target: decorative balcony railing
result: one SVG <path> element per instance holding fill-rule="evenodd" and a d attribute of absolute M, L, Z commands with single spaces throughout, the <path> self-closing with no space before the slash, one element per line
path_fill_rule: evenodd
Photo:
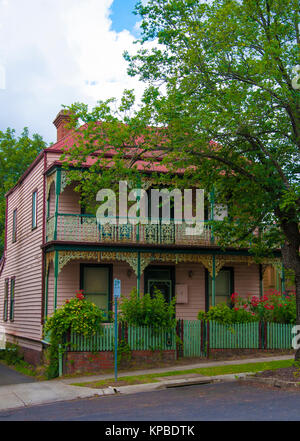
<path fill-rule="evenodd" d="M 204 221 L 202 232 L 195 234 L 188 234 L 188 230 L 192 225 L 185 223 L 178 224 L 171 221 L 168 224 L 160 222 L 156 224 L 151 223 L 134 225 L 130 223 L 122 224 L 118 223 L 114 224 L 107 223 L 101 224 L 97 223 L 96 217 L 89 215 L 58 214 L 56 232 L 55 231 L 55 216 L 48 218 L 47 223 L 46 241 L 49 242 L 55 240 L 69 242 L 114 243 L 140 244 L 169 245 L 212 245 L 212 236 L 210 226 Z"/>

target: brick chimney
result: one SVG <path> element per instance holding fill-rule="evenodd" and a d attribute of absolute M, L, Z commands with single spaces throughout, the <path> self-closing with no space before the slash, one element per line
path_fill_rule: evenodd
<path fill-rule="evenodd" d="M 58 141 L 64 137 L 64 136 L 71 130 L 64 126 L 70 122 L 70 117 L 67 110 L 61 110 L 57 115 L 53 123 L 55 126 L 57 130 L 57 141 Z"/>

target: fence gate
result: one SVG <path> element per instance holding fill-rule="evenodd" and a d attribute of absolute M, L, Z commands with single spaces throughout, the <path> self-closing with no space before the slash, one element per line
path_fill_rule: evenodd
<path fill-rule="evenodd" d="M 207 328 L 204 322 L 197 320 L 179 320 L 178 327 L 178 337 L 180 338 L 182 345 L 181 352 L 180 350 L 178 356 L 189 357 L 206 357 L 207 353 Z"/>

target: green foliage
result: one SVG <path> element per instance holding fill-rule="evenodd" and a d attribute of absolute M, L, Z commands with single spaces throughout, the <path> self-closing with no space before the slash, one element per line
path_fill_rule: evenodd
<path fill-rule="evenodd" d="M 201 311 L 199 311 L 198 316 L 198 320 L 215 321 L 221 323 L 228 324 L 232 323 L 232 312 L 230 308 L 225 304 L 221 303 L 215 306 L 211 306 L 207 312 Z"/>
<path fill-rule="evenodd" d="M 24 356 L 20 350 L 19 346 L 15 344 L 7 343 L 5 350 L 0 350 L 0 359 L 6 364 L 15 368 L 19 372 L 25 375 L 35 376 L 36 372 L 33 366 L 28 363 L 24 361 Z"/>
<path fill-rule="evenodd" d="M 136 56 L 127 55 L 130 75 L 137 75 L 149 85 L 143 97 L 143 108 L 133 112 L 134 98 L 131 91 L 125 91 L 121 106 L 114 112 L 111 105 L 116 103 L 112 99 L 99 103 L 90 113 L 86 105 L 77 103 L 69 108 L 74 114 L 74 125 L 81 121 L 90 123 L 84 130 L 84 140 L 79 135 L 70 159 L 81 162 L 90 154 L 100 151 L 100 156 L 95 163 L 94 170 L 104 169 L 103 160 L 109 146 L 114 145 L 117 160 L 113 169 L 91 177 L 83 175 L 91 189 L 93 181 L 109 177 L 108 182 L 121 176 L 131 176 L 135 167 L 128 171 L 127 152 L 123 145 L 132 145 L 134 139 L 141 137 L 144 153 L 149 161 L 155 162 L 158 140 L 164 138 L 165 153 L 164 164 L 172 171 L 192 165 L 194 169 L 186 172 L 185 183 L 191 179 L 209 190 L 214 183 L 217 189 L 219 203 L 228 202 L 229 198 L 238 203 L 231 205 L 231 218 L 239 219 L 240 223 L 229 222 L 226 227 L 217 225 L 223 238 L 234 243 L 237 237 L 247 240 L 255 227 L 269 225 L 281 214 L 295 220 L 299 215 L 299 187 L 295 176 L 299 168 L 299 123 L 297 109 L 299 102 L 298 92 L 291 87 L 292 68 L 298 63 L 296 26 L 299 7 L 295 0 L 274 0 L 272 4 L 233 0 L 215 0 L 205 4 L 197 0 L 168 2 L 164 0 L 150 0 L 145 7 L 141 2 L 136 9 L 142 20 L 142 42 L 158 38 L 159 46 L 149 50 L 142 48 Z M 265 250 L 281 238 L 276 229 L 267 230 L 262 244 L 261 237 L 255 238 L 253 246 Z M 155 83 L 164 81 L 168 92 L 163 94 Z M 152 125 L 165 126 L 164 130 L 150 130 Z M 150 159 L 149 150 L 154 154 Z"/>
<path fill-rule="evenodd" d="M 299 19 L 299 2 L 292 0 L 275 0 L 271 2 L 241 0 L 214 0 L 210 2 L 150 0 L 146 5 L 138 4 L 135 11 L 142 17 L 140 44 L 158 38 L 158 47 L 147 49 L 143 46 L 135 56 L 125 55 L 130 64 L 129 73 L 138 76 L 150 86 L 144 97 L 145 107 L 143 114 L 150 112 L 152 121 L 168 126 L 169 150 L 165 163 L 173 169 L 193 165 L 193 173 L 207 190 L 215 184 L 219 204 L 231 200 L 228 222 L 216 223 L 214 227 L 223 244 L 236 243 L 237 239 L 248 246 L 250 240 L 253 253 L 263 254 L 283 242 L 281 233 L 287 234 L 287 228 L 283 231 L 271 226 L 274 220 L 280 224 L 284 220 L 299 223 L 299 151 L 300 147 L 299 92 L 291 87 L 292 68 L 300 62 L 297 44 Z M 164 81 L 167 93 L 152 85 Z M 258 226 L 264 234 L 253 237 L 253 230 Z M 294 223 L 295 230 L 299 249 L 299 231 Z"/>
<path fill-rule="evenodd" d="M 15 365 L 23 361 L 24 360 L 24 356 L 20 351 L 19 346 L 15 344 L 7 343 L 6 348 L 5 350 L 1 350 L 0 353 L 0 360 L 4 360 L 7 364 L 11 365 Z"/>
<path fill-rule="evenodd" d="M 293 363 L 293 367 L 295 367 L 296 368 L 294 372 L 293 373 L 294 377 L 299 378 L 300 376 L 300 362 L 299 360 L 295 360 Z"/>
<path fill-rule="evenodd" d="M 299 179 L 300 144 L 299 91 L 293 87 L 294 67 L 299 64 L 299 0 L 252 1 L 248 0 L 214 0 L 207 2 L 196 0 L 150 0 L 146 3 L 139 1 L 135 11 L 141 18 L 140 50 L 134 55 L 124 54 L 129 64 L 129 74 L 138 77 L 147 84 L 141 106 L 135 109 L 133 93 L 126 91 L 118 109 L 114 98 L 100 103 L 90 112 L 86 104 L 76 103 L 68 108 L 72 112 L 76 141 L 67 154 L 70 161 L 80 164 L 90 156 L 95 156 L 95 163 L 88 172 L 75 171 L 71 179 L 79 182 L 84 197 L 95 197 L 95 191 L 102 187 L 111 188 L 114 182 L 123 179 L 134 182 L 139 173 L 143 179 L 152 164 L 160 160 L 169 172 L 152 176 L 161 185 L 184 188 L 199 187 L 208 192 L 214 187 L 216 203 L 228 205 L 228 217 L 222 222 L 212 222 L 218 245 L 249 248 L 257 260 L 281 248 L 285 268 L 300 274 L 300 202 Z M 132 160 L 128 160 L 129 151 L 124 146 L 142 147 L 139 151 L 131 150 Z M 114 149 L 113 167 L 108 153 L 112 145 Z M 78 131 L 79 122 L 89 123 Z M 178 169 L 184 170 L 184 175 L 178 176 Z M 300 290 L 298 276 L 294 281 Z M 142 171 L 142 159 L 146 165 Z"/>
<path fill-rule="evenodd" d="M 77 293 L 77 297 L 66 301 L 61 307 L 57 309 L 53 315 L 49 319 L 48 317 L 44 327 L 44 333 L 50 336 L 50 346 L 48 349 L 48 353 L 49 365 L 47 371 L 48 378 L 55 378 L 58 374 L 59 346 L 63 352 L 63 350 L 69 343 L 66 339 L 68 331 L 85 336 L 89 336 L 94 335 L 97 331 L 101 333 L 101 324 L 104 320 L 103 312 L 93 303 L 86 300 L 81 290 Z"/>
<path fill-rule="evenodd" d="M 0 131 L 0 180 L 1 184 L 0 191 L 0 255 L 2 254 L 4 245 L 5 210 L 5 193 L 15 185 L 20 177 L 34 160 L 40 151 L 46 147 L 46 144 L 40 135 L 34 134 L 30 139 L 28 129 L 25 128 L 19 137 L 17 138 L 15 134 L 15 130 L 9 128 L 4 132 Z"/>
<path fill-rule="evenodd" d="M 149 294 L 145 294 L 139 298 L 136 289 L 133 289 L 128 299 L 124 297 L 121 298 L 120 315 L 120 320 L 126 322 L 130 325 L 139 326 L 151 326 L 154 332 L 164 329 L 165 330 L 170 330 L 174 328 L 176 324 L 175 313 L 175 306 L 176 300 L 175 298 L 171 300 L 170 305 L 159 290 L 155 290 L 153 297 Z"/>
<path fill-rule="evenodd" d="M 141 18 L 140 50 L 134 55 L 124 54 L 129 64 L 129 75 L 136 75 L 148 85 L 140 106 L 135 109 L 133 92 L 126 91 L 118 109 L 114 98 L 100 103 L 90 112 L 86 104 L 76 103 L 68 108 L 74 116 L 72 124 L 77 130 L 80 122 L 88 123 L 85 128 L 77 131 L 76 141 L 68 153 L 69 160 L 79 164 L 97 151 L 94 164 L 88 172 L 75 172 L 71 179 L 81 181 L 81 189 L 87 198 L 101 187 L 111 188 L 112 183 L 121 179 L 134 180 L 137 174 L 136 159 L 146 161 L 144 172 L 164 154 L 162 163 L 169 170 L 168 174 L 156 176 L 160 184 L 185 188 L 199 185 L 208 192 L 215 186 L 217 203 L 229 204 L 228 219 L 213 224 L 220 246 L 248 246 L 257 257 L 270 254 L 275 248 L 288 247 L 288 252 L 284 253 L 285 266 L 299 273 L 300 218 L 299 165 L 300 138 L 299 91 L 292 87 L 293 69 L 299 62 L 299 2 L 294 0 L 253 1 L 245 0 L 213 0 L 207 3 L 196 0 L 150 0 L 146 5 L 139 1 L 135 11 Z M 140 144 L 143 150 L 129 163 L 127 146 Z M 113 167 L 106 167 L 111 161 L 107 154 L 112 145 L 115 151 Z M 185 170 L 184 176 L 175 176 L 179 168 Z M 157 44 L 146 47 L 144 43 L 153 41 Z M 144 175 L 140 161 L 139 174 Z"/>
<path fill-rule="evenodd" d="M 206 320 L 206 312 L 202 310 L 201 309 L 198 313 L 198 320 Z"/>
<path fill-rule="evenodd" d="M 278 291 L 273 289 L 265 293 L 265 295 L 261 298 L 254 296 L 246 301 L 240 299 L 236 299 L 238 304 L 244 303 L 243 307 L 246 307 L 262 321 L 266 321 L 280 323 L 285 323 L 296 324 L 296 302 L 295 293 L 293 292 L 289 294 L 283 295 Z"/>
<path fill-rule="evenodd" d="M 117 362 L 118 366 L 121 366 L 123 362 L 124 363 L 127 365 L 131 360 L 132 356 L 131 350 L 129 345 L 123 338 L 122 340 L 118 342 Z"/>
<path fill-rule="evenodd" d="M 246 323 L 251 322 L 258 321 L 258 318 L 254 315 L 251 314 L 251 312 L 246 310 L 242 308 L 241 309 L 237 309 L 233 308 L 232 311 L 232 323 Z"/>
<path fill-rule="evenodd" d="M 47 319 L 44 329 L 44 333 L 55 333 L 56 336 L 62 340 L 68 330 L 84 336 L 88 336 L 93 334 L 100 329 L 100 324 L 103 322 L 104 318 L 103 312 L 93 303 L 88 301 L 84 298 L 80 298 L 76 297 L 66 301 L 61 307 L 57 309 L 51 317 Z"/>
<path fill-rule="evenodd" d="M 219 323 L 226 324 L 252 322 L 257 320 L 251 313 L 242 309 L 236 310 L 230 307 L 223 303 L 218 304 L 218 305 L 210 307 L 207 312 L 199 311 L 198 316 L 198 320 L 215 321 Z"/>
<path fill-rule="evenodd" d="M 198 316 L 198 320 L 210 320 L 225 324 L 242 323 L 258 321 L 296 324 L 296 306 L 295 293 L 291 293 L 288 295 L 283 295 L 274 289 L 272 289 L 260 298 L 253 296 L 246 299 L 242 298 L 236 293 L 232 294 L 231 298 L 232 308 L 222 303 L 209 308 L 208 312 L 199 311 Z"/>
<path fill-rule="evenodd" d="M 276 303 L 274 310 L 273 317 L 273 321 L 279 323 L 285 323 L 296 324 L 296 304 L 295 297 L 292 299 L 289 297 L 285 298 L 282 298 L 282 303 Z"/>

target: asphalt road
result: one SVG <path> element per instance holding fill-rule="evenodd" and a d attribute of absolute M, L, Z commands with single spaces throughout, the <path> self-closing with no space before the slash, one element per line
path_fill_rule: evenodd
<path fill-rule="evenodd" d="M 12 369 L 1 363 L 0 364 L 0 386 L 15 384 L 24 383 L 31 383 L 35 381 L 34 377 L 30 377 L 22 374 Z"/>
<path fill-rule="evenodd" d="M 25 408 L 10 411 L 0 412 L 0 421 L 118 421 L 242 421 L 300 421 L 300 391 L 294 390 L 289 391 L 272 388 L 242 384 L 233 382 L 227 383 L 213 384 L 183 387 L 151 392 L 146 392 L 130 395 L 109 396 L 90 399 L 86 399 Z"/>

